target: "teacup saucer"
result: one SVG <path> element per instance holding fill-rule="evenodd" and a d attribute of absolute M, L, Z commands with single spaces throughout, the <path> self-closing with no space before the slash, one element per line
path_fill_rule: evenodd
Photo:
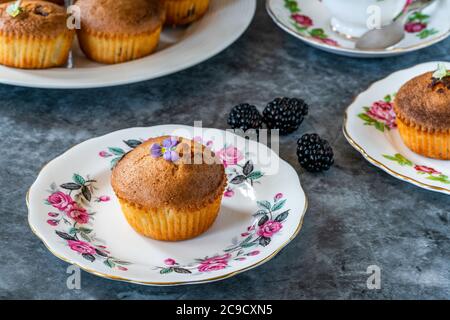
<path fill-rule="evenodd" d="M 429 62 L 396 72 L 386 78 L 374 83 L 370 88 L 360 94 L 348 108 L 345 115 L 344 134 L 351 145 L 357 150 L 371 163 L 397 178 L 426 189 L 447 194 L 450 194 L 450 161 L 430 159 L 419 155 L 409 150 L 403 142 L 396 126 L 396 118 L 393 109 L 393 100 L 395 94 L 403 84 L 415 77 L 426 72 L 435 70 L 438 62 Z M 450 69 L 450 63 L 444 64 Z"/>
<path fill-rule="evenodd" d="M 295 170 L 264 145 L 215 129 L 196 129 L 175 124 L 145 128 L 131 128 L 86 141 L 74 147 L 45 166 L 30 189 L 27 197 L 29 226 L 54 255 L 89 272 L 106 278 L 150 285 L 171 285 L 209 282 L 227 278 L 265 263 L 273 257 L 299 233 L 307 206 L 307 200 Z M 123 156 L 148 138 L 163 135 L 173 135 L 196 139 L 211 147 L 224 163 L 229 183 L 224 195 L 218 219 L 209 231 L 192 240 L 170 243 L 148 239 L 135 232 L 125 219 L 110 184 L 111 167 Z M 227 134 L 232 137 L 224 144 L 223 137 Z"/>
<path fill-rule="evenodd" d="M 318 0 L 266 0 L 266 8 L 270 16 L 279 27 L 290 34 L 316 48 L 333 53 L 346 56 L 365 58 L 388 57 L 415 51 L 430 46 L 447 38 L 450 34 L 450 21 L 448 18 L 448 12 L 450 12 L 450 0 L 439 0 L 426 9 L 419 15 L 411 15 L 405 27 L 406 33 L 406 38 L 393 47 L 381 50 L 363 50 L 355 48 L 355 41 L 346 38 L 333 31 L 330 24 L 331 18 L 331 14 L 325 5 Z"/>

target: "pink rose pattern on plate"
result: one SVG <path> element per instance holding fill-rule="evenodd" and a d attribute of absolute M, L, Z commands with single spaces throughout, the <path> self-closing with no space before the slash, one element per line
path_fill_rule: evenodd
<path fill-rule="evenodd" d="M 235 188 L 241 188 L 260 183 L 260 179 L 265 175 L 262 171 L 256 170 L 252 160 L 247 160 L 241 166 L 240 162 L 246 158 L 238 149 L 232 146 L 226 146 L 216 152 L 216 154 L 223 162 L 229 183 L 224 193 L 224 197 L 232 198 L 235 194 Z"/>
<path fill-rule="evenodd" d="M 397 129 L 396 118 L 393 108 L 393 101 L 395 94 L 385 96 L 383 100 L 376 101 L 369 107 L 363 107 L 365 112 L 357 115 L 362 121 L 363 119 L 365 125 L 372 126 L 383 133 L 386 130 Z M 412 168 L 418 174 L 425 175 L 426 179 L 439 182 L 443 184 L 450 184 L 450 178 L 441 172 L 433 168 L 423 165 L 416 164 L 398 153 L 394 155 L 383 155 L 383 157 L 391 161 L 395 162 L 401 166 L 407 166 Z"/>
<path fill-rule="evenodd" d="M 313 23 L 312 19 L 307 16 L 296 13 L 295 13 L 291 15 L 292 19 L 298 24 L 304 27 L 310 27 L 314 24 Z"/>
<path fill-rule="evenodd" d="M 405 31 L 409 33 L 415 33 L 417 37 L 421 39 L 425 39 L 439 32 L 435 28 L 428 29 L 428 23 L 430 16 L 419 12 L 417 12 L 410 15 L 404 27 Z"/>
<path fill-rule="evenodd" d="M 89 221 L 90 217 L 87 211 L 76 203 L 72 203 L 65 211 L 68 217 L 72 218 L 73 220 L 79 224 L 87 224 Z"/>
<path fill-rule="evenodd" d="M 442 173 L 430 167 L 425 166 L 415 165 L 414 168 L 419 173 L 424 173 L 433 175 L 434 174 L 440 175 Z"/>
<path fill-rule="evenodd" d="M 291 15 L 291 22 L 296 31 L 304 35 L 317 41 L 328 45 L 335 46 L 339 46 L 338 42 L 330 38 L 325 32 L 323 28 L 314 27 L 314 23 L 312 19 L 308 16 L 301 13 L 301 10 L 296 0 L 284 0 L 285 6 L 289 11 Z"/>
<path fill-rule="evenodd" d="M 123 265 L 131 264 L 111 256 L 109 252 L 105 246 L 99 244 L 91 227 L 91 222 L 94 218 L 94 213 L 87 210 L 86 207 L 89 207 L 93 195 L 96 189 L 95 186 L 96 181 L 78 174 L 73 174 L 71 182 L 62 184 L 58 187 L 55 183 L 50 186 L 50 195 L 45 199 L 45 203 L 50 206 L 56 211 L 48 212 L 50 218 L 46 221 L 51 227 L 55 228 L 59 226 L 61 230 L 55 230 L 55 233 L 61 238 L 66 241 L 69 248 L 80 255 L 85 259 L 91 262 L 98 260 L 102 260 L 105 265 L 110 268 L 115 268 L 121 271 L 129 270 Z M 110 200 L 109 196 L 102 196 L 97 198 L 96 202 L 106 202 Z"/>
<path fill-rule="evenodd" d="M 111 200 L 109 196 L 105 195 L 98 197 L 97 198 L 95 201 L 98 202 L 109 202 Z"/>
<path fill-rule="evenodd" d="M 96 249 L 88 243 L 83 241 L 75 240 L 68 240 L 68 244 L 71 249 L 78 252 L 82 254 L 86 254 L 95 255 L 96 253 Z"/>
<path fill-rule="evenodd" d="M 397 127 L 396 122 L 396 118 L 395 113 L 393 109 L 393 99 L 394 95 L 386 95 L 383 100 L 375 101 L 370 107 L 368 106 L 363 107 L 365 112 L 358 114 L 358 117 L 364 121 L 366 125 L 373 126 L 378 130 L 382 132 L 386 130 L 390 130 Z"/>
<path fill-rule="evenodd" d="M 216 152 L 216 156 L 221 160 L 225 168 L 235 165 L 239 162 L 244 158 L 243 154 L 236 148 L 232 146 L 227 146 L 222 149 L 221 149 Z"/>
<path fill-rule="evenodd" d="M 426 179 L 439 182 L 443 184 L 450 185 L 450 178 L 446 175 L 439 171 L 433 168 L 427 166 L 415 164 L 411 161 L 402 155 L 398 153 L 394 155 L 383 155 L 383 157 L 391 161 L 395 162 L 401 166 L 405 166 L 410 167 L 415 170 L 417 174 L 424 175 L 426 176 Z"/>
<path fill-rule="evenodd" d="M 183 274 L 198 274 L 222 270 L 229 267 L 232 262 L 243 262 L 249 257 L 260 255 L 261 251 L 256 248 L 262 248 L 268 246 L 271 242 L 273 237 L 282 230 L 283 224 L 289 216 L 289 209 L 282 210 L 285 205 L 286 201 L 281 193 L 277 193 L 273 198 L 273 202 L 269 201 L 257 201 L 258 209 L 253 215 L 256 221 L 243 232 L 239 238 L 234 238 L 231 245 L 224 249 L 222 253 L 197 259 L 193 263 L 186 265 L 181 265 L 172 258 L 167 258 L 164 262 L 164 266 L 155 267 L 162 274 L 176 273 Z"/>
<path fill-rule="evenodd" d="M 74 202 L 72 198 L 68 195 L 62 192 L 55 192 L 48 197 L 47 201 L 54 207 L 59 210 L 63 211 L 70 205 Z"/>

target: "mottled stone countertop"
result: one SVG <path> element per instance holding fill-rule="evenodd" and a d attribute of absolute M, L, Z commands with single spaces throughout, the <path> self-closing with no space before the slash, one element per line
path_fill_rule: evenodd
<path fill-rule="evenodd" d="M 348 144 L 342 133 L 343 112 L 355 96 L 375 81 L 395 71 L 423 62 L 437 60 L 450 60 L 450 40 L 412 54 L 393 58 L 361 60 L 337 56 L 311 48 L 277 28 L 266 14 L 261 1 L 255 19 L 246 33 L 228 49 L 203 64 L 164 78 L 120 87 L 75 91 L 41 90 L 0 85 L 0 190 L 0 258 L 0 298 L 95 299 L 229 299 L 376 298 L 426 298 L 450 298 L 450 261 L 449 196 L 424 190 L 396 179 L 371 165 Z M 310 115 L 297 132 L 281 139 L 280 155 L 297 170 L 309 199 L 309 206 L 301 232 L 296 239 L 271 261 L 257 268 L 224 281 L 203 285 L 171 287 L 148 287 L 108 280 L 83 272 L 81 290 L 68 290 L 66 286 L 66 263 L 53 256 L 28 227 L 25 194 L 43 165 L 72 146 L 85 140 L 123 128 L 175 123 L 193 125 L 194 120 L 202 120 L 205 127 L 227 128 L 226 119 L 231 106 L 243 102 L 249 102 L 261 108 L 276 96 L 302 97 L 310 104 Z M 331 142 L 336 154 L 336 163 L 330 171 L 322 174 L 309 174 L 300 169 L 295 153 L 296 140 L 305 132 L 317 132 Z M 381 267 L 381 290 L 368 290 L 366 268 L 373 263 Z"/>

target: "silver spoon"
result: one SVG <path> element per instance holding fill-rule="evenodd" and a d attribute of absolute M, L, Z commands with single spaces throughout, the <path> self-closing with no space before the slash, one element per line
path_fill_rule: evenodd
<path fill-rule="evenodd" d="M 384 49 L 393 46 L 402 40 L 405 36 L 404 25 L 408 16 L 412 12 L 422 10 L 431 4 L 435 0 L 416 0 L 406 8 L 395 18 L 391 24 L 384 26 L 379 29 L 374 29 L 367 32 L 358 39 L 356 43 L 356 48 L 365 50 L 376 49 Z"/>

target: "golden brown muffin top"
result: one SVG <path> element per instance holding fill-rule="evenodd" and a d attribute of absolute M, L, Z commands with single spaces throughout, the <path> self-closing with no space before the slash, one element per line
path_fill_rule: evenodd
<path fill-rule="evenodd" d="M 91 31 L 107 34 L 137 34 L 154 31 L 163 24 L 165 17 L 165 10 L 159 0 L 77 0 L 76 5 L 80 7 L 81 13 L 81 29 L 86 28 Z"/>
<path fill-rule="evenodd" d="M 15 2 L 4 3 L 0 5 L 0 33 L 6 34 L 25 35 L 30 35 L 42 37 L 50 36 L 59 34 L 67 29 L 67 25 L 66 23 L 67 17 L 65 9 L 63 7 L 53 3 L 44 1 L 36 1 L 24 0 L 20 6 L 22 10 L 21 13 L 14 17 L 7 13 L 7 7 Z"/>
<path fill-rule="evenodd" d="M 446 131 L 450 130 L 450 77 L 447 77 L 438 82 L 433 79 L 433 72 L 428 72 L 416 77 L 404 84 L 398 92 L 395 98 L 394 108 L 398 117 L 408 125 L 414 125 L 426 130 L 437 131 Z"/>
<path fill-rule="evenodd" d="M 210 149 L 194 141 L 182 138 L 173 137 L 179 143 L 173 148 L 181 159 L 174 161 L 167 160 L 162 156 L 157 156 L 150 150 L 161 145 L 171 137 L 163 136 L 149 139 L 123 157 L 117 164 L 112 173 L 112 187 L 119 198 L 140 208 L 147 208 L 151 209 L 162 207 L 178 209 L 189 208 L 199 209 L 206 204 L 212 202 L 222 195 L 226 184 L 226 177 L 223 165 Z M 199 160 L 200 164 L 194 164 L 194 156 Z"/>

